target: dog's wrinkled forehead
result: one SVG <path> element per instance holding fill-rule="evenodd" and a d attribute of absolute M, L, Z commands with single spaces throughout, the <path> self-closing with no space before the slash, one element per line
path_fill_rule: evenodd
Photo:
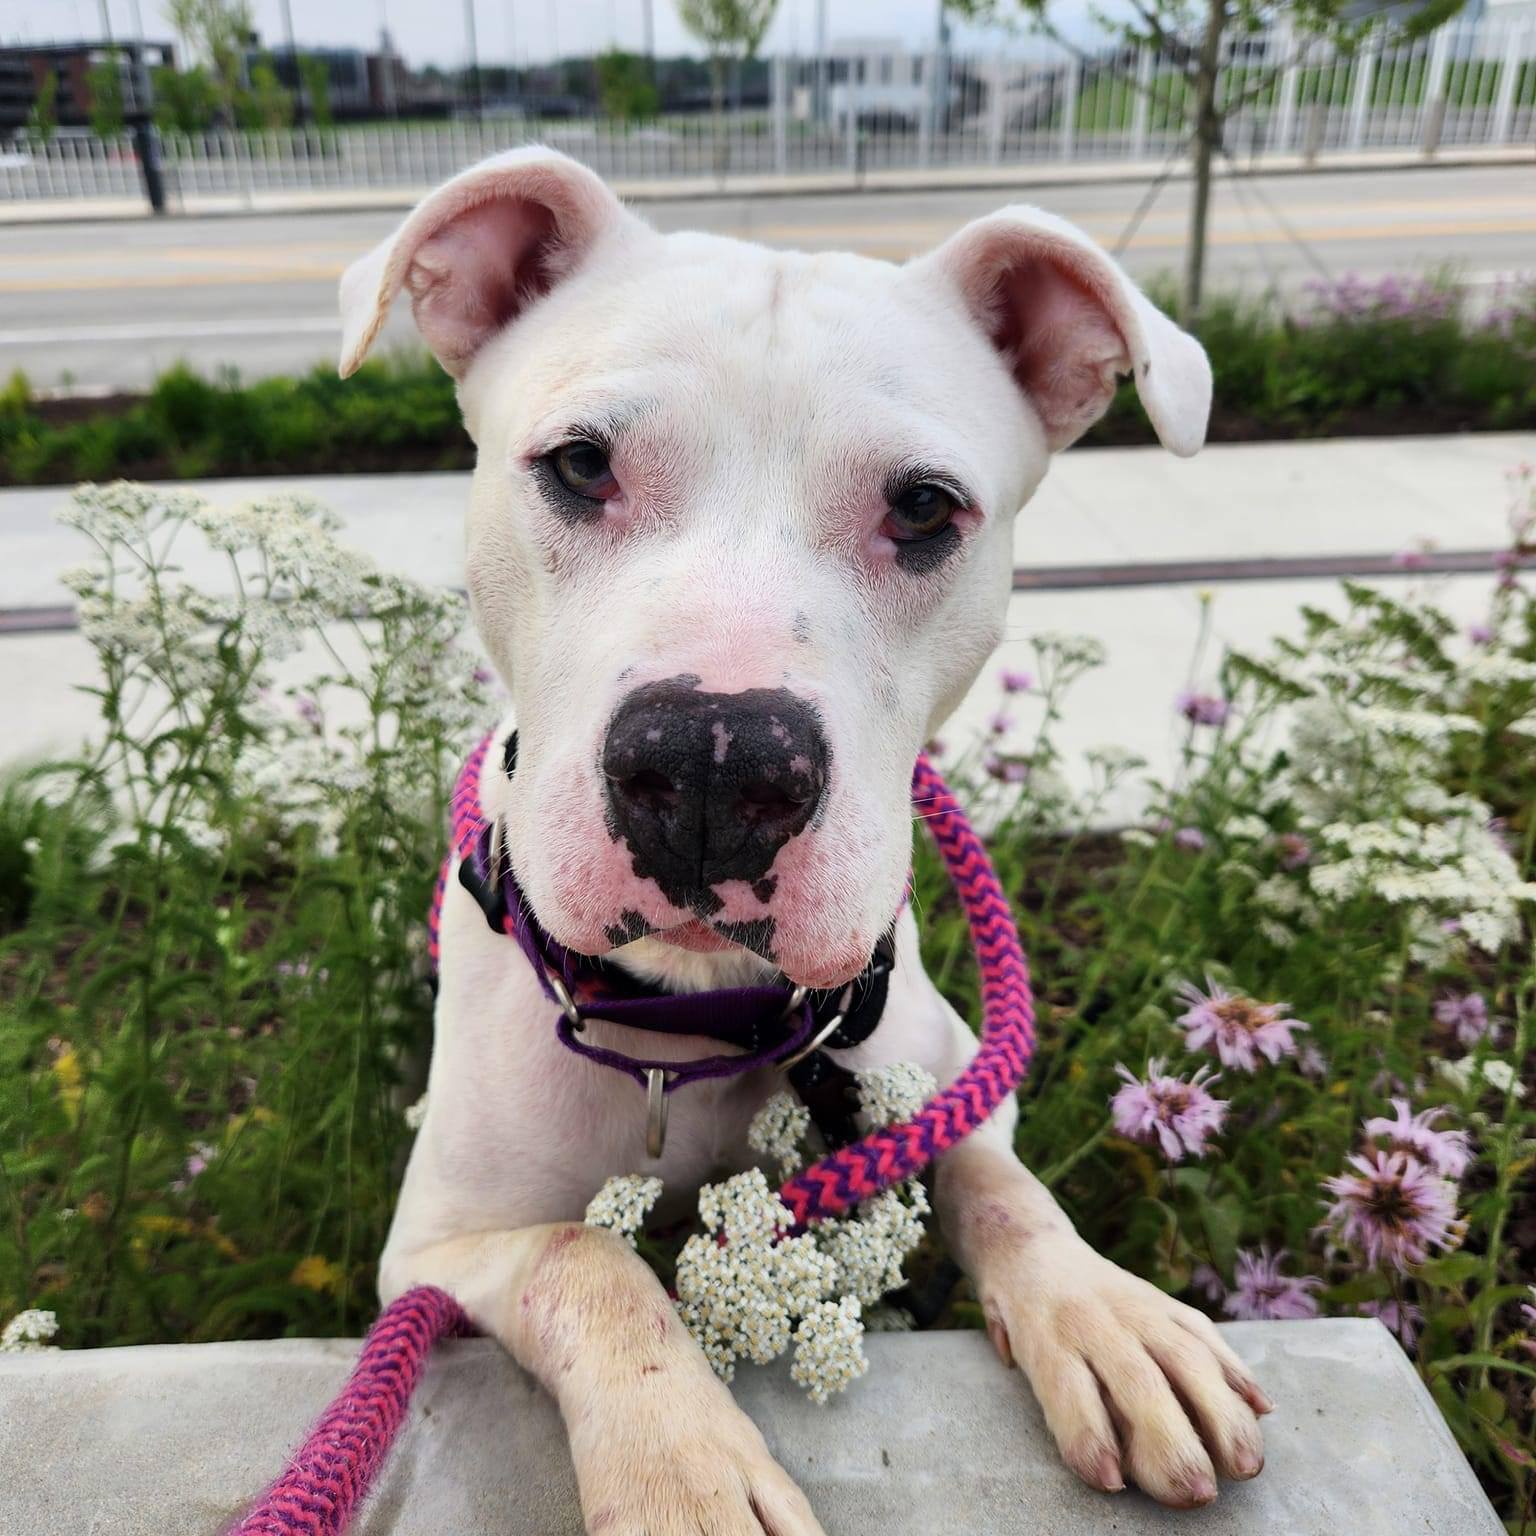
<path fill-rule="evenodd" d="M 854 256 L 776 252 L 729 239 L 680 233 L 648 241 L 639 261 L 602 253 L 527 319 L 489 344 L 460 391 L 471 428 L 482 445 L 500 429 L 522 432 L 538 445 L 575 432 L 611 438 L 625 433 L 666 456 L 654 471 L 674 482 L 723 475 L 819 480 L 828 498 L 860 475 L 883 474 L 896 459 L 939 460 L 969 483 L 992 475 L 976 431 L 979 411 L 1018 431 L 1028 431 L 1026 413 L 1007 372 L 980 334 L 956 326 L 948 309 L 896 267 Z M 1005 496 L 1005 486 L 976 484 L 977 495 Z M 1012 470 L 1025 456 L 1013 453 L 1003 461 Z"/>

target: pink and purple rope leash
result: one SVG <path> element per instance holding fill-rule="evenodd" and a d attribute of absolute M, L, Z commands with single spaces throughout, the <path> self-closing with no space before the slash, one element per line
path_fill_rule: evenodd
<path fill-rule="evenodd" d="M 815 1219 L 836 1216 L 920 1170 L 975 1129 L 1023 1081 L 1034 1047 L 1033 1005 L 1028 970 L 1011 910 L 984 846 L 946 784 L 924 755 L 915 765 L 912 790 L 968 918 L 981 982 L 983 1026 L 980 1048 L 963 1072 L 907 1122 L 886 1127 L 823 1158 L 782 1186 L 780 1196 L 800 1227 Z M 395 1299 L 372 1325 L 352 1375 L 277 1478 L 227 1536 L 341 1536 L 394 1444 L 433 1345 L 441 1338 L 474 1334 L 475 1328 L 455 1299 L 436 1287 L 418 1287 Z"/>

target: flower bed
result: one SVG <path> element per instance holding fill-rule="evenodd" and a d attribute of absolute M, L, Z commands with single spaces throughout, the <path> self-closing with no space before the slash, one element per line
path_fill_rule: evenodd
<path fill-rule="evenodd" d="M 1347 278 L 1311 288 L 1285 310 L 1261 303 L 1214 300 L 1199 330 L 1217 376 L 1211 435 L 1215 442 L 1536 427 L 1536 286 L 1510 284 L 1474 313 L 1448 281 L 1388 278 L 1374 285 Z M 451 379 L 423 354 L 369 364 L 345 384 L 325 365 L 297 378 L 242 384 L 232 376 L 209 382 L 180 367 L 163 376 L 148 396 L 35 402 L 20 374 L 0 396 L 0 484 L 49 484 L 121 476 L 160 480 L 218 476 L 463 469 L 473 465 L 473 447 L 462 429 Z M 1156 439 L 1129 383 L 1085 441 L 1090 445 L 1151 444 Z"/>
<path fill-rule="evenodd" d="M 1222 661 L 1204 689 L 1176 701 L 1186 744 L 1173 782 L 1147 785 L 1139 824 L 1119 834 L 1081 832 L 1141 768 L 1114 745 L 1090 754 L 1087 792 L 1074 791 L 1054 739 L 1075 681 L 1104 658 L 1092 640 L 1041 635 L 1030 674 L 1008 672 L 993 735 L 945 765 L 982 811 L 1037 974 L 1040 1054 L 1024 1093 L 1019 1150 L 1105 1253 L 1219 1317 L 1378 1316 L 1402 1340 L 1513 1530 L 1530 1519 L 1535 1492 L 1536 1046 L 1530 925 L 1536 850 L 1536 602 L 1522 579 L 1536 513 L 1530 474 L 1515 477 L 1514 548 L 1475 630 L 1461 635 L 1426 592 L 1402 599 L 1353 585 L 1308 618 L 1308 640 Z M 423 918 L 457 754 L 495 709 L 454 639 L 461 617 L 452 601 L 376 571 L 336 544 L 319 509 L 277 497 L 231 516 L 182 499 L 116 488 L 84 495 L 73 513 L 93 560 L 69 577 L 100 660 L 103 731 L 81 759 L 12 776 L 0 804 L 0 1309 L 6 1349 L 356 1332 L 375 1306 L 372 1283 L 430 1038 Z M 919 838 L 916 901 L 930 970 L 962 1009 L 976 1012 L 965 925 L 937 859 Z M 926 1243 L 897 1302 L 917 1324 L 980 1324 L 973 1298 Z M 211 595 L 178 587 L 173 550 L 198 537 L 229 554 L 229 590 Z M 283 657 L 305 680 L 277 689 L 272 664 Z"/>

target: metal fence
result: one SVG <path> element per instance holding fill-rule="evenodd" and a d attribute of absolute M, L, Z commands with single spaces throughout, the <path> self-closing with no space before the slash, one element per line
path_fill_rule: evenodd
<path fill-rule="evenodd" d="M 514 114 L 440 123 L 162 136 L 162 156 L 172 200 L 215 196 L 255 199 L 266 193 L 428 187 L 484 155 L 529 141 L 564 148 L 613 180 L 744 182 L 764 178 L 1089 160 L 1161 161 L 1179 153 L 1188 135 L 1187 48 L 1161 51 L 1116 47 L 1081 55 L 1049 50 L 1026 57 L 932 52 L 773 59 L 767 109 L 627 123 L 604 118 L 541 120 Z M 1376 40 L 1349 54 L 1278 31 L 1228 40 L 1219 88 L 1229 108 L 1226 149 L 1244 158 L 1394 149 L 1433 153 L 1442 147 L 1530 145 L 1536 136 L 1536 21 L 1453 22 L 1411 43 Z M 136 196 L 142 183 L 132 143 L 82 135 L 0 148 L 0 201 Z"/>

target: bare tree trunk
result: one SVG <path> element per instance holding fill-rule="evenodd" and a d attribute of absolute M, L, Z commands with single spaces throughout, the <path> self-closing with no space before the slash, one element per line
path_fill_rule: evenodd
<path fill-rule="evenodd" d="M 1181 304 L 1181 321 L 1187 326 L 1198 322 L 1202 300 L 1213 157 L 1221 145 L 1223 122 L 1216 102 L 1220 57 L 1220 45 L 1226 19 L 1225 0 L 1209 0 L 1208 14 L 1197 65 L 1194 143 L 1194 181 Z"/>

